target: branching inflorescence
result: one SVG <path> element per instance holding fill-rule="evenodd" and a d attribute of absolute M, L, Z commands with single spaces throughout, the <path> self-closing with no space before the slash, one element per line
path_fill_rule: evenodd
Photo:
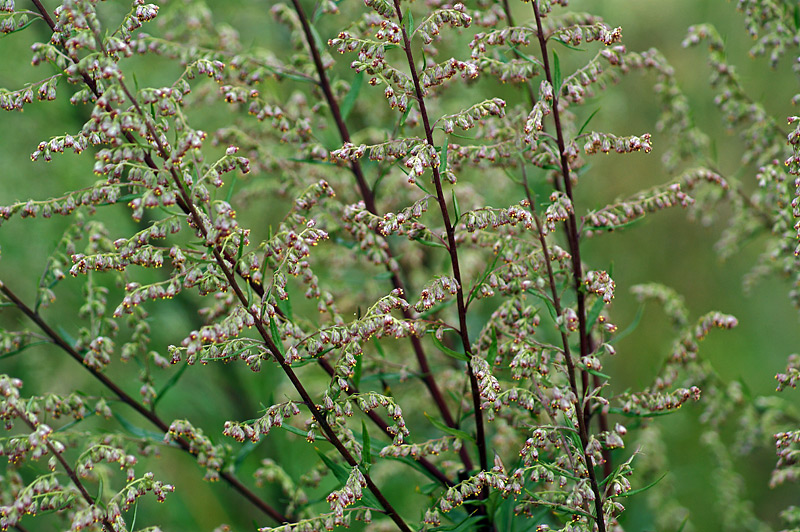
<path fill-rule="evenodd" d="M 517 519 L 525 530 L 622 531 L 623 500 L 647 486 L 633 475 L 639 455 L 626 452 L 626 417 L 645 422 L 709 394 L 704 420 L 715 427 L 729 407 L 720 378 L 699 355 L 699 343 L 713 328 L 733 329 L 736 317 L 710 311 L 693 324 L 679 295 L 656 283 L 633 287 L 634 298 L 660 301 L 676 330 L 676 339 L 652 385 L 618 393 L 604 370 L 620 335 L 609 308 L 620 291 L 610 269 L 593 263 L 584 242 L 670 206 L 697 209 L 723 199 L 734 205 L 739 217 L 723 242 L 730 250 L 759 224 L 773 234 L 772 256 L 796 284 L 800 184 L 784 174 L 800 175 L 800 119 L 791 116 L 789 134 L 748 98 L 724 55 L 723 41 L 711 25 L 692 27 L 685 44 L 709 41 L 718 105 L 731 125 L 747 121 L 745 163 L 758 164 L 759 191 L 751 195 L 698 154 L 708 143 L 693 122 L 671 66 L 659 51 L 629 52 L 621 29 L 592 14 L 569 12 L 566 0 L 459 4 L 367 0 L 362 4 L 292 0 L 271 7 L 282 50 L 243 46 L 231 26 L 216 23 L 203 1 L 104 5 L 95 0 L 33 1 L 28 11 L 0 0 L 0 32 L 13 35 L 40 21 L 49 38 L 32 45 L 32 62 L 56 72 L 14 90 L 0 89 L 0 108 L 14 110 L 67 93 L 86 120 L 33 147 L 32 161 L 51 162 L 66 152 L 96 160 L 77 188 L 47 200 L 27 200 L 0 206 L 0 219 L 69 216 L 70 224 L 47 261 L 32 305 L 0 278 L 1 298 L 27 318 L 35 330 L 0 331 L 0 347 L 10 356 L 44 343 L 81 364 L 100 386 L 65 394 L 21 396 L 22 380 L 0 375 L 0 412 L 9 432 L 0 441 L 7 463 L 0 492 L 0 530 L 25 527 L 40 514 L 53 513 L 71 530 L 161 530 L 136 523 L 139 497 L 151 492 L 159 502 L 184 486 L 164 471 L 143 473 L 138 463 L 160 453 L 172 460 L 175 448 L 193 457 L 207 481 L 224 481 L 249 507 L 228 512 L 237 525 L 292 532 L 327 530 L 361 521 L 404 530 L 437 530 L 444 525 L 498 532 Z M 649 153 L 658 148 L 649 132 L 597 132 L 578 119 L 582 108 L 632 71 L 654 72 L 661 113 L 656 128 L 682 137 L 662 152 L 666 183 L 598 208 L 577 195 L 591 155 Z M 220 364 L 244 364 L 249 385 L 236 384 L 237 411 L 220 402 L 217 426 L 163 398 L 180 390 L 184 374 Z M 768 29 L 752 51 L 778 61 L 792 41 L 780 3 L 766 2 L 758 20 L 756 2 L 741 2 L 752 35 Z M 772 485 L 797 479 L 798 431 L 784 429 L 774 435 L 779 457 Z M 66 279 L 83 285 L 76 332 L 53 324 Z M 170 300 L 193 310 L 186 330 L 163 330 L 152 312 Z M 301 470 L 259 443 L 285 436 L 290 450 L 309 462 Z M 413 512 L 386 480 L 391 474 L 421 493 Z M 795 354 L 778 378 L 779 388 L 796 387 L 799 365 Z M 137 70 L 135 57 L 176 67 L 170 75 Z M 252 487 L 239 478 L 251 453 L 260 457 Z M 128 422 L 119 411 L 132 410 L 150 425 L 146 431 Z M 139 397 L 129 391 L 131 363 L 138 363 Z M 575 71 L 565 72 L 559 53 L 574 54 Z M 106 419 L 102 430 L 83 421 L 94 414 Z M 127 470 L 123 480 L 108 472 L 110 463 Z"/>

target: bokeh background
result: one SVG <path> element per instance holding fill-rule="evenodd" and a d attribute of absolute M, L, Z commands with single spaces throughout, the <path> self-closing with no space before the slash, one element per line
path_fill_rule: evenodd
<path fill-rule="evenodd" d="M 651 216 L 630 228 L 587 240 L 584 260 L 599 270 L 612 267 L 618 294 L 610 310 L 613 321 L 623 329 L 634 320 L 640 305 L 628 294 L 631 285 L 658 281 L 682 293 L 693 318 L 713 309 L 737 316 L 740 325 L 732 331 L 715 331 L 702 343 L 701 352 L 725 381 L 739 381 L 749 397 L 775 395 L 774 374 L 784 369 L 787 355 L 796 351 L 798 314 L 786 295 L 791 288 L 784 278 L 762 280 L 747 292 L 742 282 L 763 249 L 764 239 L 755 238 L 730 259 L 722 261 L 714 249 L 729 213 L 722 207 L 709 224 L 691 218 L 677 207 Z M 601 14 L 609 24 L 623 27 L 623 41 L 630 50 L 659 49 L 674 67 L 680 84 L 690 100 L 694 119 L 711 138 L 717 168 L 725 175 L 738 175 L 748 189 L 755 188 L 754 170 L 741 165 L 742 144 L 735 131 L 727 131 L 713 102 L 705 48 L 681 48 L 688 26 L 705 21 L 714 24 L 726 40 L 730 62 L 735 65 L 750 95 L 780 121 L 795 112 L 790 99 L 798 91 L 789 56 L 771 70 L 766 60 L 749 58 L 747 51 L 752 44 L 733 2 L 705 0 L 675 0 L 670 2 L 611 0 L 596 2 L 572 1 L 569 8 Z M 59 101 L 28 105 L 23 112 L 0 114 L 0 204 L 50 197 L 94 183 L 91 156 L 58 155 L 51 163 L 31 163 L 29 155 L 40 141 L 79 129 L 89 114 L 88 108 L 68 105 L 71 88 L 61 83 Z M 621 135 L 652 132 L 654 149 L 650 155 L 597 156 L 577 190 L 578 212 L 599 208 L 609 201 L 673 179 L 660 164 L 660 147 L 672 142 L 653 130 L 659 111 L 652 90 L 653 76 L 633 74 L 591 101 L 586 110 L 600 109 L 591 126 Z M 198 366 L 187 372 L 162 406 L 164 414 L 203 420 L 206 433 L 217 434 L 224 419 L 254 417 L 260 404 L 268 405 L 278 376 L 268 371 L 255 375 L 246 368 Z M 670 479 L 696 530 L 720 530 L 721 506 L 714 458 L 700 440 L 705 429 L 698 420 L 700 407 L 689 405 L 678 413 L 655 420 L 663 432 Z M 224 486 L 208 486 L 192 460 L 167 450 L 173 481 L 180 486 L 159 519 L 165 530 L 208 530 L 225 521 L 246 530 L 260 519 Z M 14 218 L 0 226 L 0 279 L 30 302 L 46 261 L 71 219 L 55 217 L 51 220 Z M 649 384 L 667 353 L 674 334 L 660 308 L 647 306 L 637 330 L 616 344 L 618 356 L 605 367 L 617 391 Z M 44 344 L 0 361 L 0 371 L 25 379 L 27 394 L 96 388 L 88 374 L 57 350 Z M 215 20 L 238 30 L 242 44 L 282 50 L 288 36 L 269 16 L 270 3 L 235 0 L 207 0 Z M 776 511 L 800 500 L 796 485 L 770 491 L 767 484 L 776 457 L 767 448 L 734 460 L 755 513 L 777 529 Z M 43 69 L 30 66 L 30 43 L 48 39 L 47 27 L 38 21 L 23 32 L 0 38 L 0 86 L 11 89 L 43 77 Z M 161 350 L 201 323 L 191 297 L 150 306 L 153 348 Z M 243 477 L 256 466 L 260 456 L 271 456 L 293 474 L 303 473 L 314 453 L 284 432 L 276 431 L 243 464 Z M 69 278 L 57 287 L 58 300 L 44 315 L 66 334 L 72 334 L 80 324 L 75 312 L 81 301 L 80 283 Z M 143 85 L 169 83 L 180 70 L 173 62 L 156 58 L 126 60 Z M 634 497 L 623 525 L 630 531 L 654 531 L 653 507 Z M 351 116 L 352 124 L 365 123 L 383 99 L 378 90 L 365 86 Z M 96 217 L 112 222 L 120 235 L 129 234 L 136 225 L 113 208 L 100 208 Z M 221 105 L 197 117 L 210 130 L 224 125 L 227 113 Z M 251 220 L 274 224 L 286 209 L 279 204 L 263 203 L 263 211 Z M 136 391 L 136 366 L 114 366 L 109 371 Z M 0 327 L 19 329 L 24 317 L 10 308 L 1 308 Z M 318 29 L 323 40 L 334 36 L 337 28 L 329 21 Z M 719 435 L 730 442 L 738 430 L 736 418 Z M 527 3 L 513 6 L 518 22 L 529 19 Z M 112 430 L 112 425 L 91 418 L 86 426 Z M 406 486 L 396 480 L 393 497 L 402 497 Z M 417 495 L 411 493 L 401 507 L 413 508 Z M 122 12 L 128 8 L 121 2 L 103 8 Z M 112 310 L 118 290 L 110 295 Z M 140 424 L 130 412 L 129 421 Z"/>

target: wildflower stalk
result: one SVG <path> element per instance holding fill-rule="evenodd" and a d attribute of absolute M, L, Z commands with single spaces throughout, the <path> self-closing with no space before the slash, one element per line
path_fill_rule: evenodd
<path fill-rule="evenodd" d="M 344 143 L 351 143 L 350 134 L 344 119 L 341 114 L 339 105 L 334 95 L 318 49 L 311 30 L 310 24 L 299 0 L 292 0 L 295 9 L 302 26 L 307 45 L 311 54 L 319 80 L 319 83 L 332 114 L 341 138 Z M 431 395 L 446 425 L 452 428 L 457 428 L 458 424 L 453 417 L 441 391 L 433 375 L 420 339 L 412 334 L 410 339 L 420 370 L 420 377 Z M 379 215 L 375 202 L 374 196 L 366 181 L 359 159 L 355 159 L 350 162 L 350 168 L 355 178 L 361 196 L 368 211 L 375 215 Z M 387 269 L 391 275 L 391 281 L 393 288 L 401 290 L 404 294 L 408 293 L 403 282 L 397 273 L 390 268 L 387 263 Z M 460 451 L 460 456 L 466 470 L 469 471 L 474 467 L 466 448 L 462 447 Z M 405 308 L 401 310 L 404 318 L 409 320 L 413 318 L 411 311 Z M 391 249 L 386 249 L 389 260 L 393 259 Z"/>
<path fill-rule="evenodd" d="M 49 440 L 44 435 L 41 439 L 48 451 L 61 465 L 70 479 L 78 490 L 81 496 L 90 507 L 96 505 L 94 500 L 78 477 L 74 469 L 69 465 L 61 454 Z M 15 413 L 17 418 L 23 421 L 31 430 L 36 431 L 38 423 L 33 423 L 25 412 L 20 411 L 17 407 L 12 405 L 11 408 Z M 114 532 L 115 528 L 105 515 L 102 519 L 103 527 L 107 532 Z"/>
<path fill-rule="evenodd" d="M 147 418 L 166 433 L 170 427 L 152 412 L 126 394 L 109 379 L 95 370 L 87 367 L 92 373 L 121 399 Z M 263 501 L 235 477 L 225 472 L 220 472 L 220 476 L 268 515 L 280 523 L 290 521 L 288 517 L 283 515 Z M 180 193 L 176 203 L 185 213 L 190 215 L 203 236 L 207 237 L 207 231 L 190 197 L 183 186 L 174 168 L 170 168 L 170 173 Z M 155 143 L 159 155 L 166 160 L 168 155 L 146 114 L 142 111 L 136 99 L 120 78 L 119 85 L 136 110 L 144 119 L 149 132 Z M 28 308 L 26 313 L 41 327 L 53 338 L 60 338 L 56 343 L 67 350 L 75 359 L 82 363 L 82 357 L 72 349 L 34 313 Z M 406 525 L 374 485 L 369 476 L 365 473 L 366 482 L 392 518 L 399 521 L 398 526 L 403 530 Z M 223 257 L 218 248 L 214 250 L 214 256 L 234 287 L 236 282 L 225 262 L 233 264 L 234 259 L 227 254 Z M 337 450 L 348 454 L 350 466 L 358 464 L 337 438 L 323 417 L 320 427 L 328 426 L 329 440 L 338 442 Z M 420 463 L 445 485 L 453 484 L 433 464 L 423 459 Z M 34 0 L 35 5 L 51 30 L 55 32 L 55 24 L 46 9 L 38 0 Z M 304 389 L 301 395 L 315 417 L 320 414 Z M 95 95 L 100 96 L 95 82 L 83 72 L 83 80 Z M 369 416 L 388 435 L 388 425 L 376 414 L 371 412 Z M 270 350 L 274 355 L 281 356 L 271 338 L 261 326 L 259 332 L 269 340 Z M 145 163 L 155 171 L 159 168 L 149 153 L 145 153 Z M 92 28 L 98 47 L 104 54 L 102 38 L 96 28 Z M 288 366 L 283 362 L 282 366 L 291 373 L 290 379 L 296 387 L 302 385 Z M 248 282 L 259 295 L 263 295 L 263 287 L 249 279 Z M 236 284 L 236 290 L 243 305 L 247 308 L 247 301 Z M 179 437 L 178 442 L 187 452 L 190 448 L 189 443 Z M 131 133 L 124 131 L 127 141 L 135 143 Z M 25 307 L 19 299 L 15 297 L 18 307 L 21 303 Z M 260 325 L 260 318 L 256 316 L 256 324 Z"/>
<path fill-rule="evenodd" d="M 451 221 L 441 182 L 441 177 L 438 166 L 432 165 L 433 182 L 436 189 L 437 202 L 440 208 L 447 239 L 447 246 L 454 278 L 457 286 L 456 300 L 459 323 L 459 333 L 464 351 L 468 358 L 471 358 L 471 347 L 466 317 L 466 308 L 454 226 Z M 426 140 L 429 146 L 434 146 L 433 133 L 411 47 L 411 42 L 403 22 L 403 18 L 399 0 L 394 0 L 394 6 L 403 39 L 403 45 L 410 71 L 418 104 L 424 127 Z M 468 361 L 467 369 L 470 385 L 476 429 L 476 442 L 479 458 L 479 464 L 482 471 L 488 470 L 488 462 L 484 421 L 481 409 L 478 381 Z M 484 487 L 479 495 L 484 500 L 488 495 L 488 490 Z M 481 505 L 479 512 L 486 512 L 485 506 Z"/>
<path fill-rule="evenodd" d="M 77 362 L 108 389 L 116 395 L 118 399 L 144 417 L 165 434 L 169 431 L 169 425 L 153 411 L 132 397 L 123 390 L 112 380 L 95 368 L 84 364 L 83 357 L 36 312 L 26 304 L 4 283 L 0 280 L 0 292 L 43 331 L 48 338 Z M 231 473 L 223 470 L 219 472 L 220 477 L 234 489 L 260 510 L 279 523 L 289 521 L 289 518 L 263 500 Z M 183 438 L 176 438 L 175 440 L 183 451 L 192 454 L 191 445 Z"/>
<path fill-rule="evenodd" d="M 597 480 L 591 456 L 586 452 L 589 441 L 588 424 L 589 417 L 584 409 L 578 406 L 583 402 L 579 394 L 574 361 L 570 352 L 567 335 L 562 331 L 562 338 L 565 350 L 565 359 L 571 390 L 579 402 L 575 407 L 575 415 L 578 421 L 579 435 L 590 484 L 595 497 L 596 522 L 599 532 L 606 532 L 602 495 Z M 564 190 L 570 201 L 574 204 L 569 164 L 559 110 L 560 87 L 553 86 L 553 77 L 550 65 L 547 44 L 542 25 L 538 2 L 534 1 L 532 5 L 537 27 L 537 36 L 542 56 L 543 67 L 547 81 L 553 88 L 553 103 L 552 108 Z M 565 225 L 571 258 L 577 303 L 580 355 L 581 357 L 590 355 L 590 348 L 586 325 L 585 296 L 583 290 L 578 225 L 573 211 L 568 214 Z M 554 300 L 558 302 L 557 287 L 547 258 L 549 278 Z M 544 238 L 539 227 L 543 250 L 547 250 Z"/>
<path fill-rule="evenodd" d="M 319 408 L 314 402 L 307 390 L 285 359 L 271 336 L 264 327 L 263 318 L 259 311 L 250 307 L 249 299 L 239 286 L 230 261 L 225 259 L 219 245 L 211 245 L 210 250 L 214 259 L 240 303 L 253 316 L 256 329 L 273 357 L 287 376 L 329 441 L 351 467 L 358 467 L 359 463 L 347 449 L 338 437 Z M 142 109 L 138 101 L 130 91 L 123 79 L 118 79 L 119 86 L 133 106 L 135 110 L 142 118 L 160 157 L 166 161 L 169 155 L 149 116 Z M 170 173 L 174 184 L 189 211 L 194 225 L 206 241 L 208 236 L 208 230 L 191 197 L 175 169 L 171 166 Z M 403 532 L 411 530 L 374 483 L 365 471 L 363 475 L 368 487 L 381 505 L 386 513 Z M 102 52 L 102 40 L 96 28 L 92 28 Z"/>

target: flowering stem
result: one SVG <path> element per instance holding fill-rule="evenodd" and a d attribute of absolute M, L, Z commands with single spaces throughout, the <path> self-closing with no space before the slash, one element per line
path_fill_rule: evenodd
<path fill-rule="evenodd" d="M 306 15 L 299 0 L 292 0 L 302 26 L 308 47 L 315 65 L 320 85 L 332 114 L 341 138 L 344 143 L 350 143 L 351 139 L 346 123 L 341 114 L 339 105 L 332 90 Z M 421 342 L 419 338 L 412 335 L 410 340 L 421 371 L 420 376 L 432 397 L 446 425 L 456 429 L 458 425 L 452 415 L 433 375 Z M 374 215 L 379 215 L 375 202 L 374 196 L 366 181 L 360 162 L 356 159 L 351 161 L 350 168 L 356 180 L 358 188 L 367 210 Z M 404 284 L 396 272 L 387 264 L 393 287 L 407 294 Z M 460 451 L 460 456 L 468 472 L 473 466 L 466 448 L 462 447 Z M 413 319 L 410 309 L 401 309 L 404 318 L 408 320 Z M 389 261 L 393 259 L 391 249 L 386 249 Z"/>
<path fill-rule="evenodd" d="M 212 244 L 209 248 L 216 262 L 242 306 L 253 316 L 256 329 L 267 347 L 307 406 L 318 425 L 322 429 L 329 441 L 351 467 L 358 467 L 358 462 L 346 448 L 334 431 L 323 414 L 283 356 L 271 336 L 264 327 L 263 318 L 258 311 L 250 308 L 248 298 L 239 285 L 232 267 L 232 262 L 224 258 L 219 246 Z M 166 161 L 170 155 L 149 117 L 142 109 L 138 102 L 121 77 L 118 81 L 120 87 L 137 112 L 143 119 L 149 135 L 160 157 Z M 193 224 L 207 241 L 208 230 L 196 206 L 174 167 L 170 167 L 170 174 L 174 184 L 189 211 Z M 362 473 L 368 486 L 385 511 L 401 530 L 411 532 L 408 526 L 385 498 L 366 472 Z M 102 48 L 102 40 L 93 27 L 98 46 Z"/>
<path fill-rule="evenodd" d="M 437 165 L 432 165 L 433 180 L 447 238 L 447 247 L 457 289 L 456 298 L 459 322 L 459 331 L 464 351 L 467 357 L 471 358 L 471 347 L 466 317 L 466 308 L 454 226 L 451 222 L 445 197 L 443 191 L 439 169 Z M 403 39 L 403 45 L 413 82 L 428 145 L 434 147 L 433 133 L 426 107 L 423 93 L 412 52 L 410 39 L 403 23 L 403 18 L 399 0 L 394 0 L 394 5 Z M 469 377 L 476 428 L 476 440 L 478 451 L 480 468 L 484 471 L 488 470 L 488 462 L 484 424 L 481 408 L 478 382 L 471 366 L 471 361 L 467 363 L 467 372 Z M 485 487 L 481 493 L 482 500 L 488 495 Z M 485 506 L 481 505 L 481 511 L 486 512 Z"/>
<path fill-rule="evenodd" d="M 536 22 L 538 37 L 546 79 L 553 88 L 553 102 L 552 107 L 565 194 L 574 205 L 569 163 L 560 116 L 559 107 L 560 87 L 553 86 L 553 78 L 550 66 L 547 44 L 542 25 L 538 1 L 531 2 Z M 599 488 L 591 456 L 587 452 L 589 438 L 587 422 L 588 418 L 584 409 L 579 407 L 582 402 L 578 389 L 574 362 L 568 348 L 568 339 L 564 338 L 565 343 L 565 357 L 571 389 L 576 398 L 575 413 L 579 427 L 579 434 L 590 483 L 595 499 L 596 520 L 599 532 L 606 532 L 603 510 L 602 494 Z M 573 210 L 568 215 L 566 229 L 572 262 L 579 326 L 580 357 L 589 356 L 590 350 L 586 326 L 585 296 L 582 285 L 582 270 L 577 222 Z M 550 276 L 551 289 L 555 290 L 554 278 Z M 562 336 L 567 336 L 562 331 Z"/>
<path fill-rule="evenodd" d="M 78 490 L 85 502 L 90 506 L 95 506 L 95 502 L 91 495 L 90 495 L 72 467 L 66 461 L 60 453 L 49 440 L 47 436 L 42 436 L 41 440 L 44 443 L 51 455 L 55 457 L 64 469 L 66 473 Z M 20 411 L 17 407 L 12 405 L 11 407 L 19 419 L 23 421 L 29 428 L 35 432 L 39 423 L 35 423 L 29 419 L 27 413 Z M 109 532 L 114 532 L 114 527 L 105 515 L 102 519 L 103 527 Z"/>
<path fill-rule="evenodd" d="M 27 316 L 59 347 L 88 371 L 108 389 L 116 395 L 118 399 L 133 409 L 149 421 L 165 434 L 169 431 L 169 425 L 154 412 L 126 393 L 103 373 L 83 363 L 83 357 L 43 320 L 41 316 L 27 305 L 6 285 L 0 280 L 0 291 L 22 312 Z M 286 522 L 290 519 L 264 501 L 231 473 L 224 471 L 219 471 L 220 477 L 255 506 L 279 523 Z M 177 438 L 176 440 L 181 449 L 186 452 L 192 454 L 191 445 L 184 438 Z"/>

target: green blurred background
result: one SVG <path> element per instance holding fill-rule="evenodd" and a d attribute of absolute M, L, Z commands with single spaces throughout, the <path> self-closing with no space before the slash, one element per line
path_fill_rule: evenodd
<path fill-rule="evenodd" d="M 656 281 L 677 289 L 695 318 L 712 309 L 736 315 L 740 325 L 732 331 L 714 332 L 702 344 L 700 352 L 726 381 L 740 381 L 752 396 L 775 394 L 774 374 L 782 370 L 797 341 L 797 312 L 788 301 L 789 282 L 778 278 L 760 282 L 747 294 L 741 283 L 764 246 L 757 238 L 729 260 L 721 262 L 713 248 L 723 228 L 727 212 L 723 208 L 710 225 L 687 219 L 687 213 L 677 208 L 652 215 L 630 229 L 598 236 L 586 242 L 584 260 L 598 270 L 612 265 L 618 293 L 610 311 L 613 321 L 623 328 L 632 322 L 640 306 L 627 292 L 633 284 Z M 588 1 L 570 3 L 570 8 L 601 14 L 609 24 L 623 27 L 623 41 L 631 51 L 658 47 L 676 69 L 677 77 L 691 104 L 695 120 L 712 139 L 719 170 L 727 176 L 740 172 L 741 141 L 724 127 L 713 101 L 704 47 L 683 50 L 680 44 L 689 25 L 710 21 L 726 39 L 730 58 L 749 91 L 778 121 L 795 112 L 790 101 L 798 89 L 789 58 L 772 71 L 766 61 L 749 59 L 747 51 L 752 44 L 732 1 L 678 0 L 670 2 L 610 0 L 598 2 Z M 50 163 L 31 163 L 29 156 L 40 140 L 80 129 L 89 111 L 66 103 L 71 88 L 62 83 L 58 102 L 28 104 L 24 112 L 0 114 L 0 205 L 30 198 L 43 199 L 94 183 L 92 156 L 59 155 Z M 585 106 L 600 109 L 592 127 L 621 135 L 652 132 L 654 149 L 650 155 L 597 156 L 577 190 L 578 213 L 671 179 L 660 164 L 660 147 L 671 141 L 654 131 L 658 108 L 651 89 L 653 77 L 635 73 Z M 278 376 L 268 370 L 256 375 L 240 365 L 212 366 L 191 367 L 163 405 L 164 415 L 202 420 L 206 434 L 218 434 L 224 420 L 253 418 L 258 407 L 253 398 L 265 405 Z M 664 432 L 670 479 L 697 530 L 719 530 L 720 507 L 711 454 L 700 442 L 699 407 L 691 406 L 656 421 Z M 266 524 L 224 486 L 206 486 L 192 460 L 165 449 L 171 456 L 154 465 L 179 488 L 159 520 L 166 530 L 210 530 L 223 521 L 245 528 L 251 523 Z M 10 220 L 0 228 L 0 279 L 30 302 L 46 259 L 71 220 L 57 217 L 49 220 Z M 674 334 L 658 307 L 649 305 L 636 332 L 617 343 L 617 357 L 606 366 L 615 390 L 647 386 L 667 353 Z M 14 357 L 0 360 L 0 371 L 24 378 L 26 394 L 96 389 L 89 375 L 53 348 L 40 345 Z M 767 449 L 734 460 L 757 515 L 777 527 L 776 511 L 800 500 L 796 485 L 770 491 L 767 484 L 776 456 Z M 285 46 L 286 34 L 269 17 L 270 2 L 207 1 L 215 19 L 237 29 L 242 43 L 265 47 Z M 26 31 L 0 38 L 0 86 L 12 89 L 45 76 L 43 69 L 30 66 L 29 44 L 49 38 L 44 24 L 36 22 Z M 148 305 L 153 324 L 152 347 L 160 351 L 200 324 L 191 296 L 169 304 Z M 293 474 L 303 473 L 314 452 L 284 432 L 276 431 L 262 444 L 264 451 Z M 44 315 L 61 329 L 73 333 L 78 326 L 79 282 L 69 278 L 56 289 L 60 299 Z M 169 61 L 135 58 L 128 61 L 144 84 L 168 83 L 180 71 Z M 623 525 L 629 531 L 653 531 L 653 509 L 641 499 L 632 498 Z M 373 106 L 384 104 L 376 89 L 364 87 L 350 122 L 368 121 Z M 101 208 L 97 217 L 112 222 L 117 235 L 130 234 L 135 226 L 129 217 Z M 116 364 L 110 374 L 130 381 L 131 394 L 138 388 L 134 367 Z M 1 309 L 0 325 L 15 330 L 25 320 L 11 309 Z M 203 116 L 208 129 L 224 125 L 226 113 L 222 107 Z M 265 205 L 261 221 L 286 210 L 280 205 Z M 753 168 L 740 173 L 747 189 L 756 187 Z M 527 3 L 513 6 L 518 21 L 529 19 Z M 735 418 L 720 438 L 730 441 L 737 429 Z M 324 40 L 336 34 L 332 23 L 319 29 Z M 261 450 L 249 457 L 243 472 L 256 466 Z M 413 513 L 414 497 L 399 506 Z M 113 431 L 114 423 L 87 421 Z M 396 479 L 394 498 L 406 487 Z M 105 9 L 127 10 L 121 2 Z M 126 418 L 140 424 L 131 412 Z"/>

